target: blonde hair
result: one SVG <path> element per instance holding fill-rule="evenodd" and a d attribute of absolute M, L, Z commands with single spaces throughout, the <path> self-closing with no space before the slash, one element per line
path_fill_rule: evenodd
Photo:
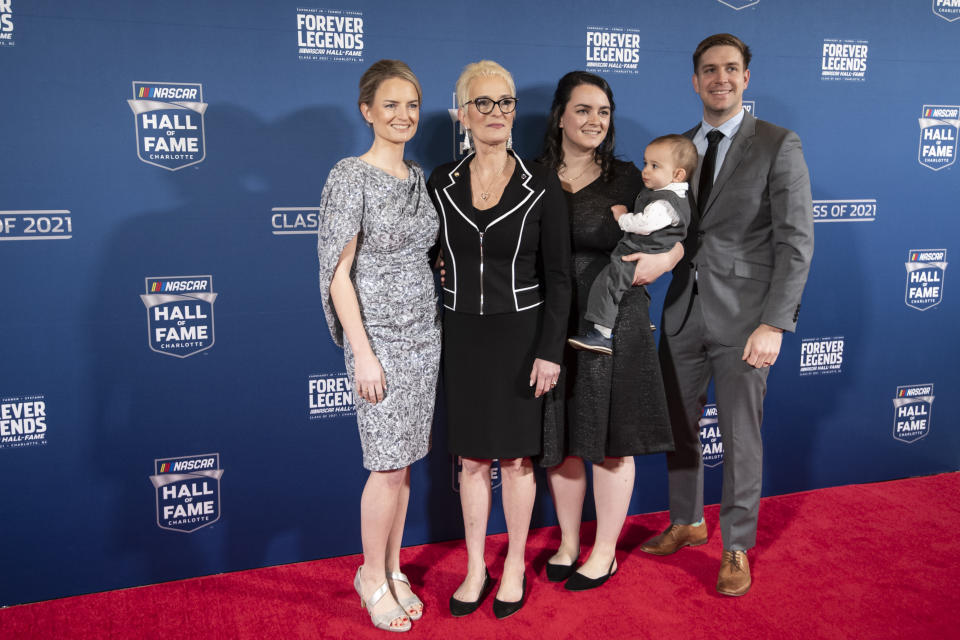
<path fill-rule="evenodd" d="M 512 75 L 500 64 L 491 60 L 483 60 L 466 65 L 461 73 L 456 83 L 456 94 L 458 106 L 462 107 L 469 99 L 469 85 L 475 79 L 482 77 L 501 77 L 507 84 L 512 96 L 516 97 L 516 88 Z"/>
<path fill-rule="evenodd" d="M 405 62 L 398 60 L 383 59 L 374 63 L 365 71 L 360 80 L 359 85 L 358 108 L 362 105 L 372 105 L 376 91 L 383 82 L 391 78 L 398 78 L 406 80 L 413 84 L 417 92 L 418 100 L 422 101 L 422 91 L 421 86 L 416 76 Z"/>

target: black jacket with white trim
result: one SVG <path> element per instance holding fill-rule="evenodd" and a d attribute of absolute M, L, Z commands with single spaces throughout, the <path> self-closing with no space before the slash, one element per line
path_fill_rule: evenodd
<path fill-rule="evenodd" d="M 445 307 L 453 311 L 483 315 L 520 312 L 543 305 L 544 318 L 536 357 L 560 363 L 571 303 L 570 240 L 566 201 L 556 174 L 540 164 L 527 164 L 511 151 L 516 161 L 516 167 L 505 188 L 498 205 L 487 211 L 475 212 L 473 207 L 469 164 L 472 154 L 455 163 L 444 164 L 433 171 L 427 186 L 441 220 L 440 239 L 446 270 L 443 298 Z"/>

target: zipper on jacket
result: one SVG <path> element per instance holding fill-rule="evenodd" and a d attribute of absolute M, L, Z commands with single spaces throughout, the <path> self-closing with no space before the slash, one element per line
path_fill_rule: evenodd
<path fill-rule="evenodd" d="M 483 247 L 484 231 L 479 231 L 479 254 L 480 260 L 479 264 L 480 282 L 480 315 L 483 315 L 484 307 L 484 289 L 483 285 L 484 267 L 484 256 Z"/>

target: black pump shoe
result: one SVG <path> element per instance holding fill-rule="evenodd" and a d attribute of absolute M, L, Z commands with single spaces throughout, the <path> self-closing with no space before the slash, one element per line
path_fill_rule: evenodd
<path fill-rule="evenodd" d="M 565 589 L 573 591 L 581 591 L 596 588 L 604 584 L 617 571 L 614 567 L 616 561 L 614 558 L 606 574 L 597 578 L 589 578 L 578 572 L 574 572 L 565 584 Z"/>
<path fill-rule="evenodd" d="M 491 579 L 488 571 L 485 568 L 485 577 L 478 597 L 475 601 L 467 602 L 459 600 L 452 596 L 450 597 L 449 606 L 451 614 L 455 617 L 460 617 L 468 615 L 477 610 L 482 602 L 491 584 Z"/>

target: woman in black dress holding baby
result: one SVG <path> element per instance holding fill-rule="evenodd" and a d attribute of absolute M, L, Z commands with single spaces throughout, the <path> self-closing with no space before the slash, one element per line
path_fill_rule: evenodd
<path fill-rule="evenodd" d="M 563 357 L 564 371 L 559 383 L 563 394 L 551 394 L 546 398 L 542 465 L 548 466 L 548 479 L 562 533 L 561 545 L 546 566 L 549 580 L 567 580 L 566 588 L 579 591 L 600 586 L 616 571 L 615 549 L 634 490 L 634 455 L 671 451 L 673 444 L 663 385 L 649 315 L 649 296 L 643 286 L 635 286 L 623 295 L 614 331 L 614 354 L 610 356 L 567 348 Z M 623 233 L 611 214 L 611 205 L 631 205 L 643 185 L 640 171 L 631 163 L 614 159 L 613 93 L 604 78 L 578 70 L 565 75 L 557 85 L 540 162 L 557 172 L 566 193 L 573 246 L 574 301 L 569 330 L 573 336 L 593 325 L 583 320 L 590 285 L 605 265 Z M 596 538 L 588 559 L 577 569 L 580 547 L 579 532 L 587 481 L 584 460 L 593 462 L 593 481 L 597 520 Z M 643 256 L 638 263 L 634 285 L 653 281 L 670 267 L 669 260 L 682 250 L 679 244 L 667 254 Z"/>

